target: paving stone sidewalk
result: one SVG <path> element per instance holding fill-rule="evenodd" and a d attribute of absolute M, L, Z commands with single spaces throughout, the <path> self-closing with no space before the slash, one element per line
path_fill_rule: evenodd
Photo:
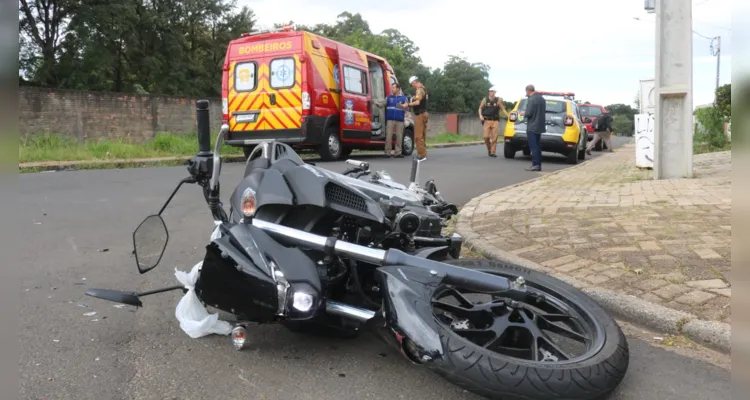
<path fill-rule="evenodd" d="M 678 310 L 691 313 L 702 319 L 731 323 L 731 289 L 729 283 L 731 266 L 731 152 L 694 155 L 694 176 L 689 179 L 648 181 L 653 171 L 635 168 L 635 146 L 629 143 L 612 153 L 528 183 L 491 192 L 465 206 L 471 227 L 478 235 L 498 248 L 553 269 L 557 272 L 604 288 L 631 295 Z"/>

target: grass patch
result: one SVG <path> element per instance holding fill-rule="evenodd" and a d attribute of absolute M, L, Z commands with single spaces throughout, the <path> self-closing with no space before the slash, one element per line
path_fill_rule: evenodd
<path fill-rule="evenodd" d="M 458 143 L 462 143 L 479 141 L 483 141 L 483 137 L 475 135 L 461 135 L 450 133 L 444 133 L 437 136 L 427 138 L 427 144 L 437 144 Z"/>
<path fill-rule="evenodd" d="M 65 161 L 114 160 L 125 160 L 168 157 L 191 157 L 197 150 L 197 133 L 175 134 L 165 132 L 157 134 L 152 140 L 145 143 L 131 143 L 127 141 L 106 139 L 99 141 L 80 142 L 68 136 L 52 134 L 43 134 L 33 135 L 21 140 L 19 144 L 19 163 Z M 480 136 L 459 135 L 447 133 L 426 139 L 428 145 L 448 143 L 460 143 L 481 140 Z M 242 148 L 234 146 L 224 145 L 221 150 L 222 155 L 242 155 Z M 211 144 L 215 142 L 217 133 L 212 135 Z"/>
<path fill-rule="evenodd" d="M 700 154 L 718 152 L 727 151 L 731 151 L 731 141 L 727 141 L 724 143 L 718 145 L 707 141 L 705 142 L 694 142 L 693 149 L 693 154 Z"/>
<path fill-rule="evenodd" d="M 145 143 L 132 143 L 122 140 L 108 140 L 81 142 L 67 136 L 51 134 L 34 135 L 21 140 L 19 147 L 19 162 L 72 161 L 130 159 L 167 157 L 192 156 L 197 150 L 197 134 L 180 134 L 158 133 L 155 138 Z M 242 154 L 241 148 L 229 146 L 222 146 L 222 154 Z M 215 139 L 217 134 L 213 134 L 212 143 Z"/>

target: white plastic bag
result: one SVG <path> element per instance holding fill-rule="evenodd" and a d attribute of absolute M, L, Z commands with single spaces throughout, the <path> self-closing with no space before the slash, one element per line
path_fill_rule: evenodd
<path fill-rule="evenodd" d="M 218 313 L 210 314 L 203 305 L 195 293 L 195 284 L 199 276 L 202 262 L 198 262 L 189 273 L 175 269 L 175 275 L 178 281 L 189 290 L 183 297 L 178 304 L 175 311 L 175 315 L 179 322 L 182 330 L 192 338 L 197 338 L 213 334 L 227 335 L 231 333 L 232 327 L 230 323 L 218 320 Z M 220 237 L 220 232 L 218 226 L 221 222 L 215 221 L 216 228 L 211 235 L 211 241 Z"/>

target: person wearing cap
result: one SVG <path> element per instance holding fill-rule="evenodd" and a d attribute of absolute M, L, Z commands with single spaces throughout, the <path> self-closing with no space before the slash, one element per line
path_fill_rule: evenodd
<path fill-rule="evenodd" d="M 488 97 L 483 98 L 479 107 L 479 118 L 483 125 L 483 137 L 490 157 L 496 157 L 496 146 L 498 138 L 498 129 L 501 110 L 508 119 L 509 115 L 505 108 L 501 98 L 496 96 L 496 89 L 494 86 L 489 89 L 489 93 Z"/>
<path fill-rule="evenodd" d="M 429 116 L 427 111 L 428 101 L 428 97 L 424 85 L 420 82 L 418 77 L 413 76 L 409 79 L 409 83 L 415 88 L 416 93 L 411 102 L 407 104 L 409 107 L 413 107 L 414 121 L 414 136 L 417 152 L 417 157 L 420 161 L 425 160 L 427 156 L 426 145 L 426 133 Z"/>
<path fill-rule="evenodd" d="M 389 157 L 403 158 L 402 146 L 404 127 L 404 121 L 406 110 L 409 108 L 406 106 L 407 98 L 402 92 L 399 84 L 394 82 L 391 86 L 392 94 L 384 99 L 378 100 L 374 103 L 381 108 L 386 107 L 386 125 L 385 154 Z M 393 154 L 393 147 L 392 138 L 396 134 L 395 154 Z"/>

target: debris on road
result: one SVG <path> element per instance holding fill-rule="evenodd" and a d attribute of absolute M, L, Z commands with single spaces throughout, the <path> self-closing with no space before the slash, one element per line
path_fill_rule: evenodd
<path fill-rule="evenodd" d="M 96 315 L 96 312 L 94 311 L 86 313 L 85 313 L 82 315 L 87 316 L 88 316 L 88 317 Z"/>
<path fill-rule="evenodd" d="M 109 252 L 109 249 L 107 248 L 101 248 L 103 249 L 99 249 L 96 251 L 101 252 Z"/>

